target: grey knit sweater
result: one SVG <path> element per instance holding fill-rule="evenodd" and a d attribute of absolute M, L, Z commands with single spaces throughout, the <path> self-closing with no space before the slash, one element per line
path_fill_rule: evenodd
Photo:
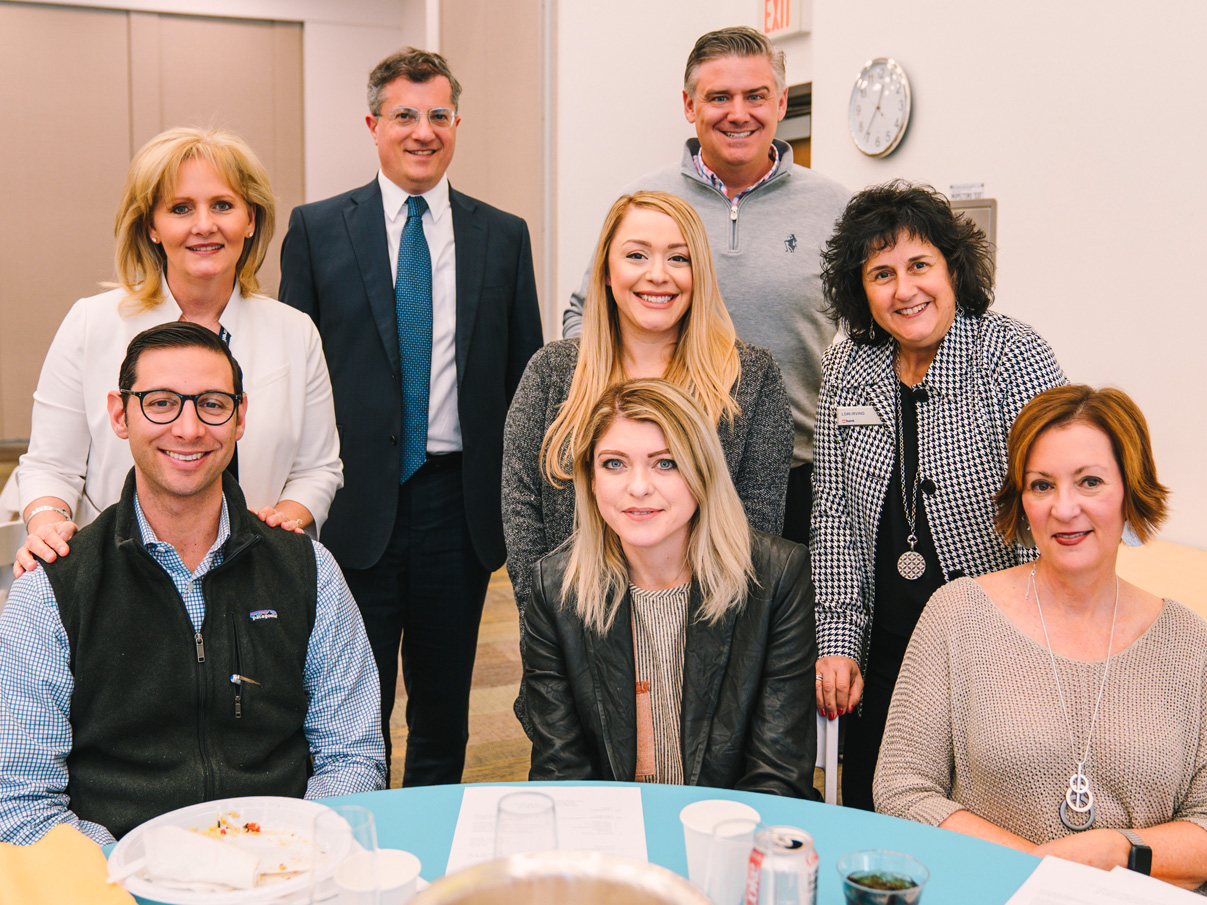
<path fill-rule="evenodd" d="M 1076 764 L 1047 649 L 1013 625 L 972 578 L 948 583 L 930 599 L 911 639 L 894 694 L 874 782 L 875 808 L 883 813 L 936 825 L 958 810 L 966 810 L 1037 844 L 1070 834 L 1058 814 Z M 1189 821 L 1207 829 L 1207 623 L 1177 603 L 1169 600 L 1145 634 L 1113 657 L 1085 771 L 1094 791 L 1095 827 L 1140 829 L 1172 821 Z M 1078 744 L 1084 748 L 1102 678 L 1102 661 L 1086 662 L 1056 656 L 1056 661 Z"/>
<path fill-rule="evenodd" d="M 790 402 L 795 435 L 794 464 L 813 461 L 813 434 L 824 351 L 835 335 L 835 327 L 823 313 L 820 254 L 850 196 L 843 187 L 811 170 L 793 164 L 791 146 L 781 141 L 774 142 L 780 156 L 777 174 L 742 198 L 735 210 L 725 196 L 698 175 L 692 156 L 700 149 L 697 139 L 688 140 L 681 162 L 649 173 L 623 189 L 623 194 L 639 190 L 657 190 L 672 193 L 689 202 L 699 214 L 707 232 L 722 296 L 741 340 L 770 350 L 780 369 Z M 566 337 L 578 336 L 589 271 L 578 293 L 571 295 L 570 308 L 564 315 L 563 332 Z"/>
<path fill-rule="evenodd" d="M 530 360 L 508 412 L 504 436 L 502 510 L 508 556 L 507 565 L 520 615 L 521 651 L 524 643 L 523 614 L 530 596 L 531 566 L 570 537 L 573 529 L 574 487 L 554 488 L 541 474 L 539 457 L 542 440 L 568 394 L 578 356 L 578 339 L 548 343 Z M 792 432 L 786 395 L 780 372 L 768 351 L 738 341 L 741 375 L 732 392 L 741 412 L 731 427 L 723 421 L 717 429 L 728 467 L 752 528 L 777 535 L 782 528 L 788 473 L 792 456 Z"/>

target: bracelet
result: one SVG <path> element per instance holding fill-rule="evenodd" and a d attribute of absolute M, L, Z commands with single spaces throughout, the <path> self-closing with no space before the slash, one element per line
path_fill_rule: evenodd
<path fill-rule="evenodd" d="M 62 507 L 50 505 L 44 505 L 35 508 L 25 520 L 25 528 L 28 535 L 30 523 L 35 516 L 43 512 L 52 511 L 62 514 L 67 521 L 71 520 L 72 516 L 70 512 Z"/>

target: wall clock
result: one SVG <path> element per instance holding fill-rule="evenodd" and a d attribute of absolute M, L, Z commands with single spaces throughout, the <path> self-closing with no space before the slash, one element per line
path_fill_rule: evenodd
<path fill-rule="evenodd" d="M 851 93 L 848 114 L 848 125 L 853 141 L 863 154 L 873 157 L 883 157 L 891 153 L 899 144 L 907 129 L 911 107 L 911 95 L 908 77 L 900 65 L 892 59 L 881 57 L 866 63 L 856 80 Z"/>

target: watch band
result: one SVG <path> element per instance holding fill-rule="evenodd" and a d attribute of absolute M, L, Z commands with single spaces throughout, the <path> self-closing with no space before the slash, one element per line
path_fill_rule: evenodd
<path fill-rule="evenodd" d="M 1151 875 L 1152 859 L 1152 849 L 1137 833 L 1129 829 L 1118 829 L 1117 831 L 1127 839 L 1131 844 L 1127 865 L 1128 869 L 1147 875 Z"/>

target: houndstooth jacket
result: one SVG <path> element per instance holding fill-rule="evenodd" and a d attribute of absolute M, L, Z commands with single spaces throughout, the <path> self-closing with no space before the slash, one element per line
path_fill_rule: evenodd
<path fill-rule="evenodd" d="M 1068 382 L 1048 344 L 1028 326 L 1005 315 L 989 312 L 977 318 L 958 313 L 923 381 L 929 399 L 918 404 L 919 465 L 925 511 L 946 580 L 983 574 L 1018 564 L 1033 557 L 1034 551 L 1004 543 L 993 527 L 994 498 L 1004 474 L 1009 429 L 1020 410 L 1036 393 Z M 895 343 L 859 347 L 848 339 L 834 343 L 824 357 L 815 442 L 814 498 L 810 544 L 815 586 L 819 656 L 842 655 L 856 660 L 864 668 L 873 610 L 875 541 L 886 492 L 896 458 L 896 399 L 898 381 L 893 365 Z M 881 424 L 838 427 L 839 406 L 873 406 Z"/>

